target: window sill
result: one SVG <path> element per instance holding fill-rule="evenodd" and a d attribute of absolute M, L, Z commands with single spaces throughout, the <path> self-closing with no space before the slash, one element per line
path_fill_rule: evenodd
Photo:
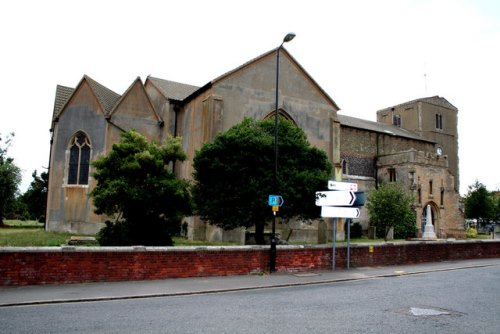
<path fill-rule="evenodd" d="M 73 184 L 64 184 L 63 187 L 66 188 L 80 188 L 85 189 L 89 187 L 87 183 L 87 185 Z"/>

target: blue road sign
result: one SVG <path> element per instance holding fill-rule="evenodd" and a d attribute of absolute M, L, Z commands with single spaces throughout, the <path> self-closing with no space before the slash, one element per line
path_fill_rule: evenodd
<path fill-rule="evenodd" d="M 284 201 L 282 197 L 283 196 L 277 195 L 269 195 L 268 200 L 268 205 L 271 206 L 277 206 L 281 207 L 283 205 Z"/>

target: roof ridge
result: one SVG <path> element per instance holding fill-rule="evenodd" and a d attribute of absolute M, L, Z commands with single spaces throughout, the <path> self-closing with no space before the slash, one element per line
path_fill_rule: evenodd
<path fill-rule="evenodd" d="M 153 86 L 157 88 L 162 95 L 168 99 L 173 100 L 182 101 L 199 89 L 201 87 L 197 86 L 159 78 L 148 75 L 147 80 L 152 81 Z"/>
<path fill-rule="evenodd" d="M 327 100 L 331 102 L 334 107 L 338 110 L 340 110 L 340 108 L 337 104 L 328 94 L 301 65 L 288 51 L 284 46 L 280 46 L 272 49 L 238 66 L 233 69 L 228 71 L 221 75 L 210 81 L 205 85 L 198 90 L 200 91 L 206 88 L 211 86 L 217 82 L 223 80 L 223 79 L 256 62 L 269 56 L 277 51 L 278 49 L 286 55 L 291 61 L 294 64 L 298 67 L 299 71 L 301 71 L 324 96 Z M 189 98 L 198 94 L 198 91 L 195 91 Z"/>
<path fill-rule="evenodd" d="M 151 102 L 149 95 L 145 92 L 144 85 L 139 75 L 136 79 L 132 81 L 132 82 L 127 89 L 117 101 L 114 105 L 111 110 L 107 115 L 108 119 L 109 117 L 110 119 L 120 105 L 123 100 L 127 97 L 129 93 L 136 84 L 139 84 L 141 88 L 144 93 L 147 100 L 154 114 L 158 121 L 158 122 L 162 122 L 163 120 L 162 119 Z"/>
<path fill-rule="evenodd" d="M 99 102 L 102 106 L 106 115 L 111 111 L 118 100 L 120 99 L 121 95 L 115 92 L 101 84 L 85 74 L 84 79 L 88 81 L 89 85 L 98 98 Z"/>

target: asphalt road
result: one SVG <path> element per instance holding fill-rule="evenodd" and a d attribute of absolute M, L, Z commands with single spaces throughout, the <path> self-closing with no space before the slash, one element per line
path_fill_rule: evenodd
<path fill-rule="evenodd" d="M 91 302 L 17 306 L 0 308 L 0 333 L 385 333 L 500 333 L 500 265 L 448 271 L 429 272 L 422 274 L 290 287 L 181 296 Z"/>

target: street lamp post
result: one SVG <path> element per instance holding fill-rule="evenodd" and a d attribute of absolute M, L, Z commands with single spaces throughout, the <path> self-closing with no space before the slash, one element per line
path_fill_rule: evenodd
<path fill-rule="evenodd" d="M 279 100 L 279 74 L 280 52 L 281 47 L 282 48 L 283 44 L 290 41 L 295 37 L 295 33 L 289 33 L 284 37 L 283 41 L 277 49 L 276 56 L 276 76 L 275 99 L 275 117 L 274 140 L 275 166 L 274 167 L 274 188 L 275 194 L 278 194 L 278 182 L 277 178 L 278 174 L 278 131 L 279 113 L 278 108 Z M 270 258 L 270 272 L 276 272 L 276 237 L 275 233 L 277 216 L 277 212 L 273 211 L 274 216 L 272 223 L 271 241 Z"/>

